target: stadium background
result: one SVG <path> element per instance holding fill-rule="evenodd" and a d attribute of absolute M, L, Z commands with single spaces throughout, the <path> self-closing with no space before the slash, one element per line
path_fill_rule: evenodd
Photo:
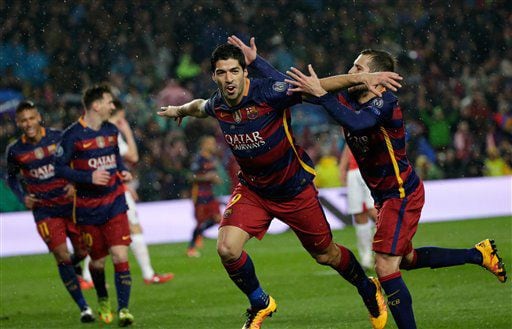
<path fill-rule="evenodd" d="M 142 201 L 188 198 L 190 185 L 188 169 L 191 157 L 197 149 L 197 136 L 206 133 L 216 134 L 223 151 L 221 170 L 226 183 L 218 189 L 219 194 L 228 194 L 232 177 L 236 169 L 213 120 L 187 120 L 182 128 L 156 117 L 155 112 L 162 104 L 177 104 L 196 97 L 208 97 L 215 88 L 209 74 L 209 54 L 216 45 L 225 42 L 228 35 L 236 34 L 246 40 L 255 35 L 259 52 L 282 71 L 292 66 L 300 68 L 311 62 L 321 76 L 346 72 L 359 51 L 368 47 L 388 49 L 399 59 L 399 71 L 405 78 L 404 87 L 398 92 L 407 122 L 409 155 L 418 172 L 426 179 L 452 178 L 510 174 L 512 164 L 512 15 L 507 1 L 454 1 L 450 3 L 423 1 L 412 4 L 408 1 L 219 1 L 27 1 L 6 1 L 0 3 L 1 28 L 0 33 L 0 150 L 17 135 L 13 120 L 13 111 L 19 99 L 32 98 L 42 109 L 46 125 L 64 128 L 81 114 L 80 91 L 93 82 L 107 81 L 113 85 L 119 98 L 126 104 L 141 154 L 141 161 L 134 170 L 139 178 L 139 193 Z M 297 138 L 316 162 L 319 174 L 317 182 L 321 188 L 338 185 L 336 165 L 343 143 L 339 128 L 319 109 L 302 104 L 294 110 L 293 123 Z M 11 196 L 2 179 L 0 210 L 7 211 L 22 208 Z M 5 158 L 0 161 L 0 173 L 5 176 Z"/>
<path fill-rule="evenodd" d="M 136 168 L 142 202 L 187 198 L 190 187 L 188 165 L 197 147 L 197 136 L 208 132 L 216 135 L 223 150 L 223 173 L 227 182 L 217 193 L 227 194 L 234 165 L 213 120 L 187 120 L 181 128 L 154 115 L 161 104 L 176 104 L 195 97 L 208 97 L 215 88 L 209 77 L 209 56 L 212 49 L 233 33 L 246 40 L 255 35 L 259 52 L 282 71 L 293 65 L 301 69 L 311 62 L 321 76 L 345 72 L 361 48 L 385 48 L 398 57 L 399 71 L 406 79 L 398 94 L 407 119 L 409 156 L 419 173 L 426 179 L 511 175 L 512 155 L 512 13 L 508 1 L 466 0 L 443 2 L 395 0 L 351 1 L 322 0 L 230 1 L 83 1 L 0 0 L 0 151 L 4 152 L 8 143 L 17 136 L 12 114 L 19 99 L 30 98 L 41 107 L 46 125 L 64 128 L 81 114 L 80 91 L 90 83 L 106 81 L 112 84 L 127 107 L 130 122 L 135 132 L 142 159 Z M 154 268 L 176 272 L 176 280 L 167 285 L 146 287 L 139 279 L 133 282 L 132 308 L 139 328 L 239 328 L 245 301 L 227 278 L 215 252 L 215 241 L 207 238 L 201 259 L 190 259 L 185 256 L 186 243 L 150 245 Z M 302 250 L 291 232 L 266 237 L 262 243 L 249 242 L 247 248 L 261 272 L 261 279 L 279 300 L 280 312 L 267 325 L 271 328 L 367 328 L 367 315 L 351 286 L 341 283 L 331 270 L 318 267 Z M 421 328 L 509 328 L 512 320 L 511 284 L 501 285 L 484 270 L 464 266 L 451 269 L 425 270 L 403 273 L 413 292 L 417 319 Z M 50 254 L 0 258 L 0 328 L 71 328 L 77 325 L 77 311 L 60 285 Z M 494 237 L 507 264 L 512 263 L 512 222 L 510 214 L 506 216 L 473 220 L 422 224 L 414 241 L 419 245 L 440 245 L 457 248 L 467 247 L 487 236 Z M 299 143 L 305 146 L 317 164 L 319 186 L 337 185 L 336 161 L 343 145 L 339 128 L 320 110 L 303 105 L 294 109 L 293 124 Z M 24 209 L 5 188 L 5 157 L 0 157 L 0 212 Z M 17 215 L 0 214 L 0 225 L 7 219 L 19 230 L 14 236 L 22 243 L 31 235 L 41 244 L 25 212 L 24 233 Z M 354 250 L 356 245 L 354 230 L 349 227 L 334 231 L 335 238 Z M 465 202 L 449 195 L 443 201 L 430 204 L 435 207 Z M 94 291 L 86 291 L 86 297 L 95 309 Z M 138 266 L 133 266 L 134 277 L 140 277 Z M 491 201 L 482 203 L 482 207 L 493 208 Z M 163 229 L 175 230 L 170 222 Z M 2 234 L 13 232 L 1 226 Z M 4 248 L 6 239 L 1 239 L 0 248 Z M 172 200 L 181 204 L 188 200 Z"/>

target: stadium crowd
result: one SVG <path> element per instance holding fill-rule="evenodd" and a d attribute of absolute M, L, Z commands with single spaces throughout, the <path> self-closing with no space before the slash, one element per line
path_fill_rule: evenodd
<path fill-rule="evenodd" d="M 293 66 L 303 69 L 310 62 L 320 76 L 345 73 L 361 48 L 387 49 L 398 58 L 399 72 L 405 79 L 399 94 L 406 118 L 408 137 L 408 153 L 419 174 L 425 179 L 512 175 L 512 13 L 505 1 L 466 0 L 449 4 L 424 1 L 413 4 L 405 0 L 369 1 L 302 0 L 254 1 L 217 0 L 201 1 L 77 1 L 61 2 L 34 0 L 27 6 L 22 1 L 0 1 L 0 16 L 3 22 L 0 32 L 0 143 L 2 151 L 17 134 L 12 114 L 17 100 L 28 98 L 36 102 L 44 114 L 46 126 L 65 128 L 82 113 L 80 91 L 94 82 L 108 81 L 124 104 L 139 147 L 141 160 L 135 169 L 139 183 L 139 195 L 142 201 L 190 197 L 190 161 L 198 146 L 199 135 L 210 134 L 215 135 L 221 148 L 222 171 L 226 184 L 220 187 L 219 194 L 228 194 L 236 169 L 214 120 L 186 119 L 181 127 L 158 117 L 154 114 L 162 105 L 177 105 L 197 97 L 208 97 L 216 88 L 210 77 L 210 54 L 216 45 L 226 42 L 228 36 L 234 33 L 246 41 L 255 36 L 259 53 L 282 72 Z M 318 172 L 317 184 L 322 187 L 339 185 L 338 160 L 344 144 L 340 130 L 319 107 L 303 104 L 292 110 L 295 135 L 316 163 Z M 14 206 L 2 196 L 2 211 L 11 210 Z M 1 159 L 0 172 L 4 176 L 7 164 Z M 2 185 L 2 195 L 8 193 Z"/>

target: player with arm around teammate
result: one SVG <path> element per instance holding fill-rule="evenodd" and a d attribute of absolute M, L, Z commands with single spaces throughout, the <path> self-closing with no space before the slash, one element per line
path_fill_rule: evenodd
<path fill-rule="evenodd" d="M 66 180 L 55 176 L 54 164 L 57 147 L 61 140 L 62 132 L 52 129 L 47 129 L 41 125 L 42 118 L 36 106 L 31 101 L 23 101 L 17 106 L 15 119 L 18 127 L 23 133 L 21 137 L 8 146 L 6 151 L 8 168 L 7 179 L 8 185 L 24 205 L 32 211 L 39 234 L 55 257 L 61 279 L 69 293 L 81 311 L 81 322 L 94 322 L 94 316 L 81 291 L 79 280 L 74 268 L 88 253 L 72 217 L 74 187 Z M 69 252 L 66 241 L 68 237 L 73 245 L 74 255 Z"/>
<path fill-rule="evenodd" d="M 211 57 L 212 78 L 219 88 L 209 100 L 196 99 L 184 105 L 163 107 L 158 115 L 178 119 L 187 116 L 202 118 L 212 115 L 218 122 L 226 141 L 240 166 L 239 183 L 233 192 L 220 225 L 217 247 L 217 251 L 228 274 L 241 291 L 247 296 L 251 305 L 244 328 L 260 328 L 263 321 L 277 309 L 276 301 L 262 289 L 257 278 L 252 260 L 244 250 L 245 243 L 252 237 L 262 239 L 273 218 L 278 218 L 291 227 L 307 251 L 321 264 L 330 266 L 356 287 L 378 328 L 384 328 L 387 316 L 387 310 L 382 298 L 378 281 L 368 278 L 350 250 L 333 242 L 330 228 L 317 197 L 317 192 L 312 182 L 315 173 L 311 159 L 300 146 L 295 143 L 290 123 L 291 117 L 289 107 L 301 102 L 301 96 L 287 93 L 287 83 L 270 78 L 255 80 L 248 80 L 244 54 L 237 46 L 225 44 L 216 48 Z M 344 76 L 337 82 L 348 85 L 365 80 L 360 76 Z"/>
<path fill-rule="evenodd" d="M 398 328 L 416 328 L 410 293 L 400 273 L 400 269 L 410 270 L 427 267 L 436 268 L 468 264 L 480 265 L 495 275 L 501 283 L 507 280 L 505 267 L 498 255 L 494 240 L 486 239 L 468 249 L 452 249 L 433 247 L 412 248 L 412 239 L 416 232 L 424 200 L 424 188 L 421 179 L 417 176 L 409 162 L 405 150 L 405 133 L 402 110 L 395 95 L 381 86 L 382 97 L 377 97 L 362 88 L 352 88 L 334 95 L 327 92 L 322 86 L 311 65 L 309 65 L 309 77 L 293 67 L 287 74 L 294 80 L 285 80 L 294 86 L 290 91 L 305 93 L 315 96 L 314 102 L 320 104 L 344 129 L 346 140 L 358 163 L 361 173 L 372 193 L 378 213 L 376 231 L 373 242 L 373 249 L 375 253 L 375 268 L 382 286 L 387 295 L 388 304 Z M 370 72 L 395 69 L 395 59 L 385 51 L 367 49 L 362 51 L 356 59 L 349 73 Z"/>
<path fill-rule="evenodd" d="M 114 266 L 114 278 L 117 294 L 118 308 L 117 313 L 119 326 L 127 326 L 133 324 L 134 318 L 128 309 L 131 287 L 131 277 L 128 260 L 128 247 L 131 241 L 123 182 L 131 180 L 132 176 L 126 169 L 119 154 L 118 139 L 118 129 L 108 121 L 114 108 L 112 92 L 107 85 L 95 85 L 84 90 L 82 100 L 85 111 L 82 117 L 65 130 L 56 158 L 56 171 L 58 176 L 63 177 L 75 183 L 76 191 L 75 205 L 76 211 L 76 220 L 88 247 L 91 260 L 89 267 L 98 298 L 100 319 L 107 324 L 114 321 L 105 281 L 105 268 L 106 256 L 111 255 Z"/>

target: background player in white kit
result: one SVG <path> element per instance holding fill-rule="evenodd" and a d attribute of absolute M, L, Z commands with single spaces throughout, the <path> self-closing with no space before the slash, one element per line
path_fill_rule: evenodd
<path fill-rule="evenodd" d="M 129 208 L 127 213 L 129 221 L 131 237 L 132 241 L 130 247 L 141 269 L 143 278 L 146 284 L 155 284 L 164 283 L 173 279 L 175 274 L 171 273 L 156 274 L 152 266 L 148 248 L 143 235 L 136 209 L 136 201 L 138 197 L 136 190 L 138 183 L 138 179 L 134 179 L 125 186 L 125 197 Z M 115 110 L 113 110 L 109 121 L 117 126 L 119 131 L 118 140 L 119 151 L 126 166 L 131 167 L 137 163 L 139 159 L 138 150 L 132 130 L 125 116 L 125 109 L 122 103 L 116 99 L 114 102 Z M 89 273 L 84 273 L 84 279 L 88 280 Z M 87 272 L 89 266 L 85 266 Z"/>
<path fill-rule="evenodd" d="M 346 185 L 347 189 L 347 194 L 348 212 L 353 218 L 357 241 L 357 247 L 360 258 L 360 263 L 365 270 L 372 269 L 374 263 L 373 259 L 372 244 L 374 233 L 374 223 L 377 218 L 377 211 L 374 206 L 374 201 L 371 195 L 370 191 L 362 177 L 357 163 L 348 146 L 345 146 L 340 159 L 340 177 L 342 185 Z"/>

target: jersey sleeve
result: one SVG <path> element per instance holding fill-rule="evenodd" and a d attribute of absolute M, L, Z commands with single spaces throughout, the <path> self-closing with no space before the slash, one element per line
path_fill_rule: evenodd
<path fill-rule="evenodd" d="M 70 136 L 65 133 L 63 136 L 62 140 L 57 149 L 56 155 L 55 166 L 55 172 L 58 177 L 62 177 L 70 181 L 80 183 L 92 183 L 92 173 L 87 171 L 77 170 L 71 168 L 70 164 L 74 151 L 74 139 Z"/>
<path fill-rule="evenodd" d="M 23 203 L 24 199 L 25 193 L 22 187 L 18 178 L 20 168 L 15 159 L 10 146 L 6 151 L 7 165 L 7 183 L 9 187 L 20 201 Z"/>
<path fill-rule="evenodd" d="M 334 120 L 351 131 L 356 131 L 368 129 L 387 121 L 391 118 L 393 110 L 396 104 L 396 100 L 388 99 L 377 97 L 370 101 L 367 105 L 356 111 L 355 111 L 338 101 L 338 99 L 332 94 L 329 93 L 318 98 L 318 103 L 323 106 L 325 110 L 329 113 Z"/>
<path fill-rule="evenodd" d="M 263 103 L 266 103 L 272 107 L 277 110 L 283 110 L 289 107 L 297 104 L 302 103 L 302 95 L 299 93 L 290 93 L 288 90 L 290 85 L 281 81 L 276 81 L 272 79 L 263 79 L 263 83 L 261 84 L 260 95 L 261 99 L 259 101 Z"/>
<path fill-rule="evenodd" d="M 275 68 L 267 61 L 258 55 L 256 59 L 248 66 L 250 72 L 258 75 L 265 78 L 269 78 L 273 79 L 277 81 L 284 81 L 284 79 L 289 78 L 288 76 L 279 71 Z"/>

